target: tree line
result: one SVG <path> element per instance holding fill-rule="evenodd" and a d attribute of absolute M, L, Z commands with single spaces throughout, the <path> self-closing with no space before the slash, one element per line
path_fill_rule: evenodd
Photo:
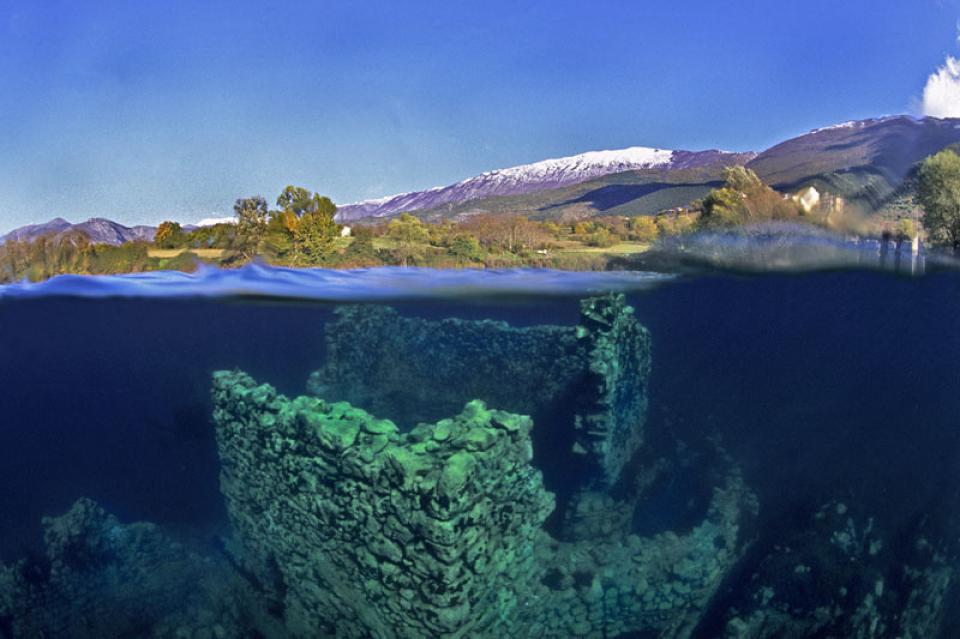
<path fill-rule="evenodd" d="M 132 242 L 117 246 L 92 243 L 86 235 L 78 231 L 26 241 L 10 240 L 0 246 L 0 282 L 43 279 L 63 273 L 99 274 L 195 268 L 198 259 L 191 251 L 219 249 L 218 263 L 227 267 L 261 259 L 273 264 L 298 266 L 355 267 L 386 265 L 448 267 L 545 266 L 563 268 L 604 268 L 605 260 L 588 249 L 608 249 L 621 242 L 652 243 L 663 237 L 695 231 L 748 226 L 763 221 L 792 221 L 828 225 L 827 215 L 820 211 L 809 211 L 764 183 L 752 170 L 740 166 L 725 168 L 723 185 L 686 207 L 653 215 L 605 216 L 567 220 L 536 220 L 517 214 L 477 214 L 458 221 L 426 222 L 412 214 L 403 214 L 384 224 L 356 226 L 347 235 L 335 219 L 337 207 L 330 198 L 292 184 L 283 189 L 272 208 L 261 195 L 237 199 L 234 206 L 236 223 L 224 223 L 187 230 L 173 220 L 159 224 L 154 243 Z M 916 199 L 923 210 L 923 231 L 929 241 L 960 252 L 960 156 L 951 147 L 926 159 L 916 171 Z M 911 238 L 921 232 L 911 219 L 900 219 L 892 232 L 898 237 Z M 180 250 L 171 257 L 154 257 L 156 248 Z"/>
<path fill-rule="evenodd" d="M 550 253 L 562 243 L 607 249 L 622 241 L 650 243 L 660 236 L 686 232 L 695 227 L 695 218 L 688 213 L 676 212 L 630 218 L 610 216 L 564 222 L 534 220 L 522 215 L 504 214 L 480 214 L 458 221 L 426 222 L 407 212 L 383 224 L 355 226 L 344 234 L 344 227 L 335 221 L 336 207 L 330 199 L 302 187 L 287 186 L 276 200 L 276 208 L 270 208 L 265 198 L 258 196 L 237 199 L 234 208 L 236 223 L 215 225 L 186 231 L 177 222 L 165 221 L 158 227 L 155 243 L 158 248 L 188 250 L 210 248 L 223 249 L 222 264 L 238 264 L 257 258 L 277 265 L 347 267 L 386 265 L 451 267 L 465 266 L 549 265 L 557 261 Z"/>

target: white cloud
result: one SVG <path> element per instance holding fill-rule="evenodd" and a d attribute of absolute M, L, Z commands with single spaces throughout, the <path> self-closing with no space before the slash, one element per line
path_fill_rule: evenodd
<path fill-rule="evenodd" d="M 922 107 L 924 115 L 943 118 L 948 117 L 960 117 L 960 60 L 948 55 L 944 65 L 929 77 L 923 93 Z"/>

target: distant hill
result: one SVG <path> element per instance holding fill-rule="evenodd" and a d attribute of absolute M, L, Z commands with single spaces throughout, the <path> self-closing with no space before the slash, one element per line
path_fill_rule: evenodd
<path fill-rule="evenodd" d="M 869 212 L 879 209 L 895 198 L 916 165 L 928 156 L 960 141 L 960 119 L 914 118 L 905 115 L 851 122 L 817 130 L 782 143 L 762 153 L 748 164 L 765 181 L 781 191 L 796 191 L 809 186 L 840 196 Z"/>
<path fill-rule="evenodd" d="M 655 168 L 624 172 L 603 176 L 563 188 L 538 191 L 522 195 L 487 198 L 416 212 L 419 216 L 432 221 L 443 219 L 461 219 L 478 213 L 519 213 L 535 219 L 562 219 L 601 215 L 629 215 L 652 214 L 662 210 L 686 205 L 722 184 L 722 169 L 726 166 L 743 164 L 754 156 L 745 154 L 728 154 L 714 158 L 713 162 L 697 168 L 676 169 L 672 168 Z"/>
<path fill-rule="evenodd" d="M 783 192 L 796 192 L 808 186 L 837 195 L 869 214 L 899 199 L 912 168 L 926 157 L 960 140 L 960 120 L 893 116 L 845 123 L 812 131 L 758 153 L 691 152 L 630 149 L 585 154 L 485 173 L 454 185 L 343 206 L 339 213 L 341 221 L 374 221 L 408 211 L 429 220 L 456 219 L 479 213 L 520 213 L 539 219 L 579 217 L 608 214 L 625 215 L 649 214 L 685 205 L 719 185 L 723 167 L 741 163 L 756 171 L 761 178 Z M 634 163 L 624 159 L 636 154 Z"/>
<path fill-rule="evenodd" d="M 453 216 L 469 203 L 488 200 L 493 209 L 501 209 L 513 202 L 524 202 L 523 197 L 537 192 L 560 189 L 604 176 L 631 171 L 648 171 L 655 176 L 719 166 L 728 163 L 743 163 L 753 158 L 754 154 L 732 154 L 714 150 L 698 152 L 664 150 L 645 147 L 632 147 L 615 151 L 597 151 L 487 172 L 452 185 L 341 206 L 338 211 L 338 219 L 343 222 L 391 217 L 404 212 L 436 212 L 442 215 Z M 518 199 L 503 200 L 510 197 Z"/>
<path fill-rule="evenodd" d="M 132 241 L 152 241 L 156 232 L 156 227 L 142 225 L 129 227 L 104 218 L 93 218 L 81 223 L 73 224 L 62 218 L 58 217 L 45 223 L 23 226 L 8 233 L 0 238 L 0 243 L 10 240 L 32 241 L 41 236 L 52 236 L 57 237 L 73 231 L 81 231 L 89 237 L 92 243 L 99 243 L 117 245 Z"/>

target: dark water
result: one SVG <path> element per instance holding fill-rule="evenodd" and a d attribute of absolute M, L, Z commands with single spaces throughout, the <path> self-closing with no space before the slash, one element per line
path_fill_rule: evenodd
<path fill-rule="evenodd" d="M 412 574 L 422 559 L 331 546 L 340 534 L 374 548 L 380 528 L 349 529 L 360 505 L 343 506 L 334 520 L 299 513 L 292 491 L 272 485 L 269 499 L 240 502 L 243 488 L 300 472 L 221 461 L 211 388 L 213 371 L 237 369 L 291 397 L 308 393 L 307 379 L 331 359 L 329 329 L 341 320 L 336 302 L 267 298 L 101 297 L 94 299 L 32 293 L 0 297 L 0 573 L 0 636 L 293 637 L 532 636 L 647 637 L 956 636 L 960 481 L 960 275 L 948 271 L 909 279 L 875 271 L 749 276 L 718 275 L 659 280 L 575 280 L 552 274 L 538 287 L 535 273 L 455 299 L 426 289 L 388 301 L 401 318 L 425 320 L 388 329 L 390 341 L 412 335 L 403 346 L 370 346 L 369 359 L 411 348 L 428 355 L 427 368 L 407 372 L 409 394 L 381 361 L 363 389 L 348 377 L 327 380 L 326 391 L 375 412 L 397 406 L 392 418 L 403 428 L 448 416 L 446 394 L 476 389 L 492 407 L 533 414 L 533 462 L 515 461 L 497 476 L 518 477 L 515 494 L 505 480 L 461 489 L 490 503 L 486 518 L 503 523 L 488 530 L 482 515 L 461 521 L 450 543 L 455 549 L 473 525 L 490 537 L 480 553 L 510 559 L 497 571 L 465 559 L 469 583 L 423 576 L 417 593 L 392 590 L 382 564 L 393 562 Z M 510 380 L 491 390 L 466 376 L 510 376 L 512 368 L 481 361 L 485 340 L 432 333 L 444 318 L 501 320 L 516 328 L 583 323 L 580 303 L 600 289 L 621 290 L 650 339 L 650 366 L 642 441 L 610 478 L 569 451 L 577 435 L 535 420 L 563 422 L 590 375 L 577 373 L 553 399 L 509 396 Z M 336 500 L 349 477 L 319 472 L 316 500 Z M 348 502 L 374 498 L 379 480 L 352 479 Z M 538 520 L 526 500 L 555 493 L 557 504 Z M 355 301 L 367 289 L 345 278 L 336 300 Z M 443 618 L 451 601 L 464 603 L 469 611 Z M 479 362 L 475 368 L 440 365 L 443 359 Z M 543 366 L 543 386 L 562 374 Z M 285 555 L 285 548 L 304 550 L 307 561 Z M 362 341 L 372 330 L 362 325 L 350 339 Z M 248 409 L 238 399 L 227 422 Z M 377 504 L 366 517 L 389 519 Z M 219 483 L 225 466 L 230 489 Z M 524 581 L 510 572 L 522 564 Z"/>

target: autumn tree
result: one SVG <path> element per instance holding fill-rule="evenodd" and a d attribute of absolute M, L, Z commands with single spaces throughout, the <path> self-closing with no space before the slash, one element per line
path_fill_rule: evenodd
<path fill-rule="evenodd" d="M 801 215 L 802 211 L 799 206 L 762 182 L 755 172 L 742 166 L 726 167 L 723 172 L 725 184 L 722 188 L 712 190 L 703 200 L 701 221 L 702 225 L 709 227 L 736 226 L 765 221 L 774 220 L 795 219 Z"/>
<path fill-rule="evenodd" d="M 632 240 L 640 242 L 654 242 L 660 233 L 655 220 L 650 216 L 642 215 L 631 218 L 628 224 L 628 237 Z"/>
<path fill-rule="evenodd" d="M 335 251 L 341 227 L 335 221 L 336 205 L 328 198 L 303 187 L 287 185 L 277 199 L 278 210 L 272 211 L 267 234 L 268 238 L 267 245 L 271 256 L 282 259 L 291 253 L 297 263 L 318 264 L 329 259 Z"/>
<path fill-rule="evenodd" d="M 179 248 L 183 246 L 186 240 L 182 227 L 179 223 L 171 221 L 163 221 L 158 227 L 155 236 L 154 242 L 158 248 L 170 249 Z"/>
<path fill-rule="evenodd" d="M 596 226 L 594 230 L 586 238 L 586 242 L 588 246 L 603 248 L 609 248 L 617 244 L 618 237 L 607 228 L 603 226 Z"/>
<path fill-rule="evenodd" d="M 0 246 L 0 282 L 8 283 L 17 281 L 23 279 L 26 275 L 29 264 L 29 242 L 21 240 L 9 239 Z"/>
<path fill-rule="evenodd" d="M 543 248 L 549 245 L 553 237 L 550 232 L 539 223 L 519 215 L 485 214 L 470 217 L 461 225 L 463 230 L 472 234 L 486 247 L 517 253 L 524 249 L 534 249 Z"/>
<path fill-rule="evenodd" d="M 908 218 L 903 218 L 898 221 L 895 234 L 898 241 L 912 241 L 918 234 L 916 225 L 912 219 Z"/>
<path fill-rule="evenodd" d="M 665 212 L 657 215 L 655 218 L 655 223 L 659 235 L 676 235 L 688 232 L 695 229 L 698 221 L 694 214 Z"/>

